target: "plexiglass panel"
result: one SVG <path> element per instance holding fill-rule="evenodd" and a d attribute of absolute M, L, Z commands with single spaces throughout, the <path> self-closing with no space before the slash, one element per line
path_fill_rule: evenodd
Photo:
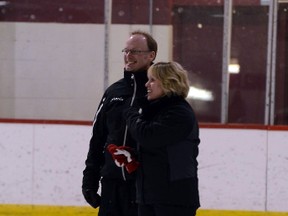
<path fill-rule="evenodd" d="M 251 123 L 264 124 L 266 76 L 267 60 L 268 25 L 268 15 L 269 7 L 266 5 L 233 5 L 231 48 L 230 64 L 229 71 L 229 104 L 228 123 Z"/>
<path fill-rule="evenodd" d="M 206 122 L 220 122 L 221 116 L 221 96 L 222 64 L 223 21 L 223 5 L 196 6 L 175 6 L 173 9 L 174 14 L 173 21 L 173 36 L 174 40 L 173 47 L 173 54 L 174 60 L 179 62 L 190 72 L 191 90 L 188 99 L 197 114 L 199 121 Z"/>
<path fill-rule="evenodd" d="M 192 88 L 187 99 L 193 107 L 200 122 L 217 123 L 270 124 L 288 124 L 288 10 L 288 3 L 284 0 L 278 1 L 277 11 L 271 7 L 273 1 L 263 0 L 232 0 L 231 20 L 229 51 L 227 59 L 223 47 L 228 45 L 225 25 L 228 0 L 152 0 L 148 1 L 120 0 L 115 1 L 107 0 L 85 0 L 81 1 L 71 0 L 47 1 L 41 0 L 10 0 L 0 2 L 0 118 L 54 119 L 77 120 L 91 120 L 108 80 L 112 82 L 122 76 L 123 68 L 123 60 L 120 52 L 130 32 L 139 29 L 149 32 L 159 41 L 159 52 L 156 61 L 177 61 L 188 70 Z M 227 84 L 223 77 L 225 60 L 229 63 Z M 223 89 L 227 87 L 228 98 L 223 98 Z M 223 103 L 228 106 L 223 114 Z M 227 117 L 227 121 L 222 122 L 223 116 Z M 270 20 L 275 15 L 277 21 Z"/>
<path fill-rule="evenodd" d="M 276 73 L 275 78 L 276 76 L 275 95 L 275 104 L 274 123 L 278 125 L 287 125 L 288 123 L 288 2 L 282 2 L 284 3 L 279 3 L 278 8 L 278 13 L 277 26 L 278 24 L 277 33 L 277 41 L 276 50 L 277 48 L 276 57 Z"/>

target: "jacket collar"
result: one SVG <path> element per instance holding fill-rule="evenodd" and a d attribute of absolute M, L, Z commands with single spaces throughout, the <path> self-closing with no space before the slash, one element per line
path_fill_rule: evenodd
<path fill-rule="evenodd" d="M 132 71 L 134 72 L 124 70 L 124 78 L 126 81 L 131 82 L 132 76 L 134 76 L 136 80 L 137 83 L 143 80 L 148 80 L 147 75 L 147 70 Z"/>
<path fill-rule="evenodd" d="M 147 93 L 147 89 L 146 89 L 145 85 L 148 80 L 147 75 L 147 70 L 141 70 L 133 72 L 124 70 L 124 79 L 128 84 L 129 86 L 133 87 L 134 85 L 134 79 L 135 79 L 137 87 L 137 94 L 140 94 L 145 95 Z"/>

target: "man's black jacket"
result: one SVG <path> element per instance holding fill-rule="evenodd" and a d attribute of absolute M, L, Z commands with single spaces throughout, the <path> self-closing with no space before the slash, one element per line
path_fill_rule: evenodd
<path fill-rule="evenodd" d="M 87 158 L 85 162 L 86 166 L 83 172 L 83 176 L 82 189 L 91 189 L 98 190 L 100 177 L 103 177 L 107 179 L 115 179 L 124 180 L 135 179 L 135 173 L 128 174 L 125 169 L 122 169 L 116 166 L 110 154 L 106 149 L 107 145 L 112 144 L 129 146 L 135 149 L 136 147 L 136 141 L 130 136 L 129 132 L 125 136 L 126 122 L 123 116 L 123 110 L 126 109 L 134 103 L 135 98 L 145 97 L 147 91 L 144 84 L 147 82 L 147 70 L 132 72 L 124 71 L 124 77 L 115 83 L 108 87 L 103 96 L 96 113 L 93 125 L 93 130 L 88 153 Z"/>

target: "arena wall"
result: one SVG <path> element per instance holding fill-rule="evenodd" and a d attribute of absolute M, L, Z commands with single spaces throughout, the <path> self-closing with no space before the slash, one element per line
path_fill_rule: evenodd
<path fill-rule="evenodd" d="M 108 68 L 105 69 L 105 33 L 103 24 L 76 24 L 8 22 L 0 22 L 0 116 L 6 118 L 27 119 L 40 119 L 83 120 L 91 121 L 105 88 L 106 77 L 108 77 L 108 85 L 123 77 L 123 55 L 121 51 L 124 47 L 131 31 L 140 30 L 149 31 L 149 27 L 145 25 L 127 25 L 117 24 L 111 25 L 109 31 L 107 53 L 108 51 Z M 172 59 L 172 27 L 168 25 L 153 26 L 153 34 L 159 44 L 159 50 L 156 61 L 167 61 Z M 108 73 L 103 72 L 108 69 Z"/>

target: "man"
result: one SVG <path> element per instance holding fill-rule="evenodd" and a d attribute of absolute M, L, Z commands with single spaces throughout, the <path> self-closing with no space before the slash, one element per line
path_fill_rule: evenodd
<path fill-rule="evenodd" d="M 147 70 L 153 62 L 157 54 L 157 43 L 152 36 L 145 32 L 139 31 L 133 31 L 126 43 L 125 47 L 122 51 L 124 55 L 124 77 L 115 83 L 108 87 L 103 96 L 95 116 L 92 136 L 90 142 L 89 150 L 85 164 L 87 164 L 83 172 L 83 177 L 82 190 L 84 197 L 89 204 L 95 208 L 99 206 L 99 216 L 136 216 L 138 210 L 135 202 L 136 196 L 135 181 L 136 179 L 135 172 L 125 169 L 125 167 L 118 164 L 113 160 L 112 156 L 107 150 L 107 145 L 112 144 L 119 146 L 126 146 L 127 148 L 136 149 L 136 142 L 131 136 L 127 130 L 126 122 L 123 116 L 123 110 L 133 105 L 135 98 L 144 97 L 147 93 L 145 86 L 147 79 Z M 97 194 L 100 178 L 101 180 L 101 196 Z"/>

